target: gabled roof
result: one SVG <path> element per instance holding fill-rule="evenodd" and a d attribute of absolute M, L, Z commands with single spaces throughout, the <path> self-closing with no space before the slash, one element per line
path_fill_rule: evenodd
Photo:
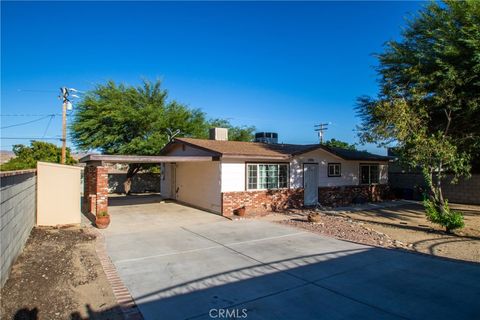
<path fill-rule="evenodd" d="M 184 144 L 206 151 L 212 152 L 215 156 L 226 157 L 260 157 L 280 159 L 287 159 L 293 156 L 320 149 L 322 149 L 345 160 L 374 161 L 388 161 L 391 157 L 377 155 L 362 151 L 349 150 L 340 148 L 335 148 L 317 144 L 302 145 L 288 144 L 269 144 L 257 142 L 223 141 L 202 139 L 186 138 L 176 138 L 171 142 L 162 150 L 161 154 L 166 156 L 172 146 L 178 144 Z"/>

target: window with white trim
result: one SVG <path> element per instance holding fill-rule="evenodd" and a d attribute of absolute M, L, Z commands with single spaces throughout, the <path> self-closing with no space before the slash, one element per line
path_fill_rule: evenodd
<path fill-rule="evenodd" d="M 328 163 L 328 177 L 340 177 L 341 175 L 341 164 L 339 163 Z"/>
<path fill-rule="evenodd" d="M 379 183 L 379 173 L 380 175 L 379 169 L 379 165 L 377 164 L 360 164 L 360 175 L 361 181 L 360 179 L 361 184 L 374 184 Z"/>
<path fill-rule="evenodd" d="M 279 164 L 257 163 L 253 164 L 247 164 L 247 190 L 264 189 L 271 189 L 288 188 L 288 164 Z"/>

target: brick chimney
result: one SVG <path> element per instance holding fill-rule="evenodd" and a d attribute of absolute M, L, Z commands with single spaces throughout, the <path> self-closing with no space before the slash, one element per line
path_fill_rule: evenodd
<path fill-rule="evenodd" d="M 209 139 L 211 140 L 224 141 L 228 141 L 228 129 L 226 128 L 211 128 L 209 131 Z"/>

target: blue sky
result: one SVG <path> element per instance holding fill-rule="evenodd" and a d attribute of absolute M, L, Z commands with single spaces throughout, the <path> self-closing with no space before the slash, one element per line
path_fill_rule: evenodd
<path fill-rule="evenodd" d="M 279 140 L 286 143 L 314 143 L 318 141 L 313 125 L 317 123 L 331 122 L 325 137 L 357 143 L 355 128 L 359 121 L 354 112 L 355 100 L 360 94 L 375 95 L 377 91 L 374 52 L 381 52 L 384 41 L 398 38 L 407 16 L 416 12 L 424 2 L 242 2 L 194 2 L 140 2 L 2 2 L 1 23 L 1 127 L 8 126 L 41 118 L 41 116 L 8 116 L 17 114 L 38 115 L 57 114 L 61 113 L 61 103 L 58 99 L 58 87 L 65 86 L 86 90 L 109 79 L 129 84 L 138 84 L 142 78 L 161 79 L 171 98 L 204 111 L 212 118 L 226 118 L 236 125 L 255 125 L 259 131 L 274 131 L 279 133 Z M 56 116 L 48 126 L 49 117 L 27 125 L 2 129 L 1 150 L 10 150 L 12 144 L 29 141 L 5 139 L 12 137 L 58 137 L 61 132 L 61 116 Z M 365 146 L 366 150 L 381 153 L 385 151 L 372 146 Z"/>

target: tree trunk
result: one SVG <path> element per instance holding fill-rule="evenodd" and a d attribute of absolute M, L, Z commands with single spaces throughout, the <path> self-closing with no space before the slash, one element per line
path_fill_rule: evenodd
<path fill-rule="evenodd" d="M 449 214 L 445 206 L 445 201 L 443 195 L 442 185 L 442 181 L 441 181 L 443 177 L 442 172 L 443 167 L 441 161 L 436 169 L 438 171 L 435 183 L 433 180 L 433 172 L 435 171 L 431 167 L 428 172 L 424 172 L 425 178 L 430 189 L 430 199 L 433 203 L 437 212 L 444 216 Z M 446 226 L 446 232 L 452 231 Z"/>
<path fill-rule="evenodd" d="M 124 189 L 126 194 L 129 195 L 131 190 L 132 179 L 135 174 L 137 174 L 140 169 L 140 166 L 137 164 L 129 164 L 129 167 L 127 173 L 126 179 L 124 183 Z"/>

